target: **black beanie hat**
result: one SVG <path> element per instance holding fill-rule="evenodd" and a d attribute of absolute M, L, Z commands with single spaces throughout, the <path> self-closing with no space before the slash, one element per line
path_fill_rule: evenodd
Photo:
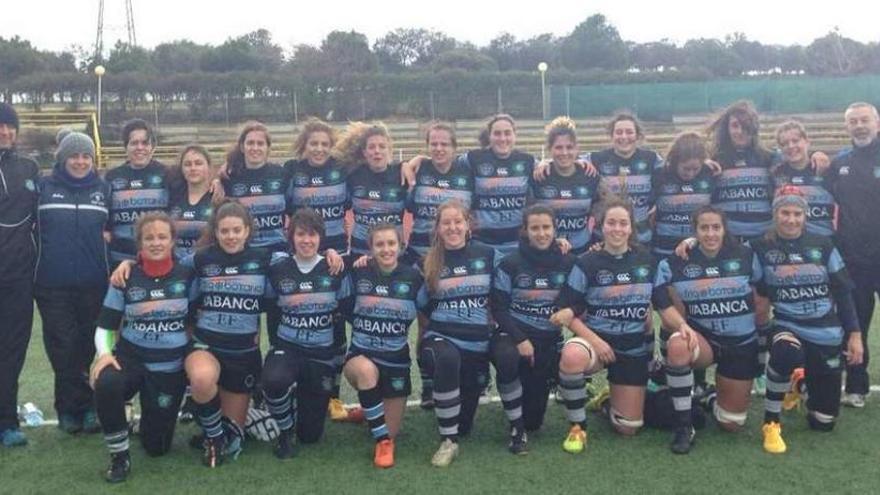
<path fill-rule="evenodd" d="M 19 129 L 19 118 L 17 113 L 14 108 L 10 105 L 6 103 L 0 103 L 0 124 L 6 124 L 12 126 L 17 132 Z"/>

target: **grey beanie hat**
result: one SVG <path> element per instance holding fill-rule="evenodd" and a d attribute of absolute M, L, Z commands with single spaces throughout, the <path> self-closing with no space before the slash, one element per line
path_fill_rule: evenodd
<path fill-rule="evenodd" d="M 62 164 L 66 163 L 67 159 L 76 154 L 82 153 L 90 156 L 95 159 L 96 152 L 94 143 L 88 135 L 78 132 L 71 132 L 63 129 L 58 133 L 59 143 L 55 155 L 58 162 Z"/>

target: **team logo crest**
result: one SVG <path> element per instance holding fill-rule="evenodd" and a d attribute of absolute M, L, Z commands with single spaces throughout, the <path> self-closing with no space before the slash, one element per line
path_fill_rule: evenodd
<path fill-rule="evenodd" d="M 410 284 L 406 283 L 397 283 L 393 289 L 395 294 L 399 296 L 404 296 L 409 294 L 411 288 Z"/>
<path fill-rule="evenodd" d="M 332 279 L 329 277 L 320 277 L 318 281 L 320 288 L 325 289 L 330 288 L 332 285 Z"/>
<path fill-rule="evenodd" d="M 212 265 L 207 265 L 203 268 L 203 272 L 205 276 L 210 277 L 215 277 L 221 274 L 222 270 L 221 266 L 214 264 L 210 264 Z"/>
<path fill-rule="evenodd" d="M 486 269 L 486 262 L 484 259 L 480 258 L 475 260 L 471 262 L 471 269 L 478 272 Z"/>
<path fill-rule="evenodd" d="M 516 162 L 512 167 L 514 173 L 519 174 L 523 173 L 525 170 L 525 164 L 521 162 Z"/>
<path fill-rule="evenodd" d="M 162 409 L 166 409 L 172 406 L 173 397 L 170 394 L 160 393 L 157 397 L 157 405 Z"/>
<path fill-rule="evenodd" d="M 296 286 L 295 281 L 291 279 L 282 279 L 278 284 L 281 292 L 287 294 L 291 293 L 295 290 Z"/>
<path fill-rule="evenodd" d="M 128 181 L 123 178 L 116 178 L 118 179 L 114 179 L 111 183 L 111 186 L 113 190 L 118 190 L 125 189 L 128 185 Z"/>
<path fill-rule="evenodd" d="M 694 264 L 690 264 L 685 266 L 683 270 L 684 275 L 689 278 L 698 278 L 703 274 L 703 270 L 701 266 Z"/>
<path fill-rule="evenodd" d="M 482 163 L 477 168 L 479 175 L 484 176 L 491 176 L 494 172 L 494 168 L 492 164 L 488 163 Z"/>
<path fill-rule="evenodd" d="M 146 298 L 147 294 L 146 290 L 142 288 L 138 287 L 130 287 L 127 292 L 129 299 L 134 302 L 140 301 Z"/>
<path fill-rule="evenodd" d="M 596 275 L 597 282 L 601 285 L 611 285 L 614 281 L 614 275 L 611 271 L 605 270 L 599 270 Z"/>
<path fill-rule="evenodd" d="M 399 392 L 404 390 L 405 384 L 405 377 L 393 377 L 391 380 L 391 386 L 393 390 Z"/>
<path fill-rule="evenodd" d="M 728 260 L 723 262 L 722 266 L 723 270 L 727 273 L 734 273 L 739 271 L 741 267 L 741 263 L 737 260 Z"/>
<path fill-rule="evenodd" d="M 33 180 L 31 179 L 27 179 L 24 184 L 26 189 L 27 189 L 32 192 L 36 192 L 36 186 Z"/>
<path fill-rule="evenodd" d="M 455 179 L 455 185 L 458 187 L 466 187 L 468 183 L 468 182 L 467 178 L 463 177 L 459 177 Z"/>
<path fill-rule="evenodd" d="M 561 272 L 552 275 L 551 279 L 554 286 L 556 287 L 560 287 L 565 284 L 566 280 L 566 274 Z"/>
<path fill-rule="evenodd" d="M 360 294 L 370 294 L 373 288 L 373 284 L 369 280 L 363 279 L 358 282 L 357 287 L 357 292 Z"/>
<path fill-rule="evenodd" d="M 243 196 L 247 194 L 248 190 L 248 188 L 246 184 L 238 183 L 233 185 L 232 190 L 233 196 Z"/>
<path fill-rule="evenodd" d="M 340 179 L 341 175 L 339 171 L 337 170 L 332 170 L 329 175 L 329 179 L 332 181 L 336 181 Z"/>
<path fill-rule="evenodd" d="M 250 261 L 242 265 L 242 270 L 245 271 L 254 271 L 258 269 L 259 269 L 259 263 L 254 261 Z"/>
<path fill-rule="evenodd" d="M 300 173 L 299 173 L 295 175 L 294 180 L 295 185 L 303 187 L 309 185 L 309 179 L 308 175 Z"/>
<path fill-rule="evenodd" d="M 633 165 L 633 169 L 637 172 L 644 172 L 647 168 L 647 164 L 643 161 L 638 161 Z"/>
<path fill-rule="evenodd" d="M 645 281 L 650 274 L 650 269 L 645 266 L 639 266 L 634 268 L 633 274 L 636 281 Z"/>
<path fill-rule="evenodd" d="M 822 253 L 820 249 L 816 248 L 808 248 L 805 253 L 807 260 L 814 263 L 821 261 L 822 257 Z"/>
<path fill-rule="evenodd" d="M 780 264 L 786 262 L 786 254 L 779 250 L 771 250 L 766 253 L 765 257 L 766 257 L 767 261 L 773 264 Z"/>
<path fill-rule="evenodd" d="M 162 184 L 163 180 L 162 176 L 156 175 L 151 175 L 148 179 L 148 184 L 152 186 L 158 186 Z"/>
<path fill-rule="evenodd" d="M 543 198 L 553 198 L 557 196 L 559 192 L 558 189 L 552 186 L 545 186 L 540 189 L 540 196 Z"/>
<path fill-rule="evenodd" d="M 521 288 L 526 288 L 531 287 L 532 283 L 532 278 L 528 275 L 522 274 L 516 277 L 515 282 L 516 287 Z"/>
<path fill-rule="evenodd" d="M 268 182 L 268 190 L 271 192 L 276 192 L 280 191 L 282 184 L 283 183 L 279 180 L 272 180 Z"/>
<path fill-rule="evenodd" d="M 186 292 L 186 284 L 183 282 L 175 282 L 167 287 L 168 292 L 173 296 L 180 296 Z"/>
<path fill-rule="evenodd" d="M 104 194 L 101 192 L 93 192 L 90 196 L 90 201 L 92 205 L 104 205 L 105 199 Z"/>

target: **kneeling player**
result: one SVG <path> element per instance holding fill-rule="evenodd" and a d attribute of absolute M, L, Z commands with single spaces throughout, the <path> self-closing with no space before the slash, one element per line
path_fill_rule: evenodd
<path fill-rule="evenodd" d="M 662 260 L 658 267 L 654 303 L 660 312 L 665 328 L 677 329 L 667 338 L 666 377 L 676 416 L 675 434 L 671 447 L 673 453 L 684 454 L 690 451 L 694 436 L 691 408 L 695 369 L 703 369 L 714 363 L 718 364 L 716 377 L 717 399 L 713 406 L 715 418 L 723 429 L 733 431 L 742 426 L 746 420 L 752 381 L 759 369 L 752 283 L 760 278 L 751 249 L 733 240 L 728 232 L 726 219 L 722 211 L 712 206 L 701 206 L 691 216 L 697 242 L 687 261 L 675 256 Z M 674 306 L 676 298 L 682 300 L 684 319 Z"/>
<path fill-rule="evenodd" d="M 635 225 L 631 201 L 612 196 L 605 203 L 599 220 L 604 238 L 602 249 L 586 253 L 575 264 L 561 293 L 558 306 L 563 308 L 550 318 L 554 324 L 568 326 L 576 335 L 563 346 L 559 366 L 559 384 L 571 428 L 563 446 L 567 452 L 580 452 L 586 440 L 585 387 L 587 377 L 607 367 L 610 386 L 610 420 L 617 433 L 634 436 L 643 425 L 643 410 L 650 352 L 646 345 L 645 323 L 650 313 L 654 275 L 656 268 L 652 255 L 635 241 Z M 583 319 L 574 317 L 584 312 Z"/>
<path fill-rule="evenodd" d="M 784 453 L 787 447 L 782 438 L 780 416 L 784 394 L 791 389 L 791 375 L 796 368 L 804 367 L 807 397 L 808 425 L 814 430 L 831 431 L 840 407 L 842 363 L 841 354 L 843 344 L 846 339 L 846 363 L 853 365 L 861 364 L 863 356 L 861 334 L 852 297 L 852 284 L 839 253 L 829 238 L 808 233 L 804 228 L 808 206 L 802 192 L 795 186 L 785 186 L 777 193 L 773 203 L 773 229 L 763 238 L 752 243 L 763 276 L 757 287 L 761 295 L 768 297 L 774 309 L 775 324 L 767 370 L 767 392 L 765 401 L 764 450 L 770 453 Z"/>
<path fill-rule="evenodd" d="M 408 329 L 417 316 L 417 299 L 422 297 L 422 277 L 415 268 L 398 263 L 401 245 L 400 231 L 394 225 L 380 224 L 372 228 L 367 238 L 372 258 L 365 267 L 357 268 L 350 274 L 354 293 L 353 310 L 343 310 L 352 325 L 352 338 L 343 371 L 346 378 L 358 392 L 358 396 L 375 442 L 374 465 L 382 469 L 394 466 L 394 439 L 399 432 L 405 407 L 405 401 L 411 390 L 410 359 L 408 340 Z"/>
<path fill-rule="evenodd" d="M 557 376 L 561 338 L 560 327 L 550 322 L 550 316 L 557 309 L 556 300 L 576 260 L 573 255 L 563 255 L 556 242 L 554 211 L 547 206 L 535 205 L 525 210 L 519 249 L 502 260 L 495 272 L 491 301 L 492 313 L 500 328 L 491 341 L 492 360 L 496 368 L 497 387 L 512 428 L 530 432 L 538 430 L 543 422 L 551 382 Z M 585 440 L 585 431 L 581 437 Z"/>
<path fill-rule="evenodd" d="M 334 336 L 340 309 L 348 304 L 350 293 L 350 282 L 347 276 L 333 275 L 326 259 L 317 253 L 325 232 L 322 218 L 311 208 L 302 208 L 292 216 L 290 224 L 290 242 L 294 249 L 294 254 L 272 263 L 268 274 L 282 314 L 275 343 L 266 356 L 262 374 L 262 387 L 269 410 L 282 430 L 274 450 L 277 457 L 287 458 L 295 455 L 293 433 L 304 443 L 312 443 L 319 440 L 324 430 L 324 423 L 335 380 L 335 353 Z"/>
<path fill-rule="evenodd" d="M 139 262 L 132 268 L 126 290 L 109 287 L 97 324 L 95 339 L 98 357 L 91 371 L 91 379 L 95 392 L 97 411 L 112 461 L 105 475 L 108 482 L 124 482 L 130 470 L 129 431 L 124 404 L 139 392 L 141 408 L 140 433 L 143 446 L 149 455 L 158 456 L 167 452 L 171 444 L 179 407 L 186 384 L 183 365 L 188 338 L 185 328 L 188 313 L 192 271 L 175 263 L 172 254 L 174 243 L 174 227 L 169 217 L 163 213 L 149 213 L 140 218 L 134 230 L 139 252 Z M 114 336 L 122 324 L 118 342 L 113 348 Z"/>

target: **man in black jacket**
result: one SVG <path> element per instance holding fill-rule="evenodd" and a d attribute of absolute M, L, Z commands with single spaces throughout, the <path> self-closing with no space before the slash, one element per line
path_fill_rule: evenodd
<path fill-rule="evenodd" d="M 837 242 L 855 286 L 853 295 L 864 347 L 864 359 L 862 364 L 855 366 L 847 366 L 846 387 L 842 402 L 850 407 L 863 407 L 869 390 L 869 379 L 867 371 L 869 356 L 867 339 L 875 303 L 875 294 L 880 293 L 880 223 L 876 214 L 880 209 L 880 141 L 877 136 L 880 123 L 877 109 L 871 104 L 860 102 L 851 104 L 845 112 L 845 123 L 853 144 L 852 148 L 842 151 L 834 160 L 831 167 L 831 176 L 835 199 L 839 206 Z"/>
<path fill-rule="evenodd" d="M 31 331 L 33 315 L 33 278 L 36 253 L 33 230 L 37 200 L 36 186 L 39 173 L 37 163 L 16 153 L 15 145 L 19 128 L 18 116 L 14 109 L 6 103 L 0 103 L 0 254 L 0 349 L 0 443 L 7 447 L 23 445 L 28 441 L 19 428 L 16 409 L 18 390 L 18 381 L 24 362 Z"/>

